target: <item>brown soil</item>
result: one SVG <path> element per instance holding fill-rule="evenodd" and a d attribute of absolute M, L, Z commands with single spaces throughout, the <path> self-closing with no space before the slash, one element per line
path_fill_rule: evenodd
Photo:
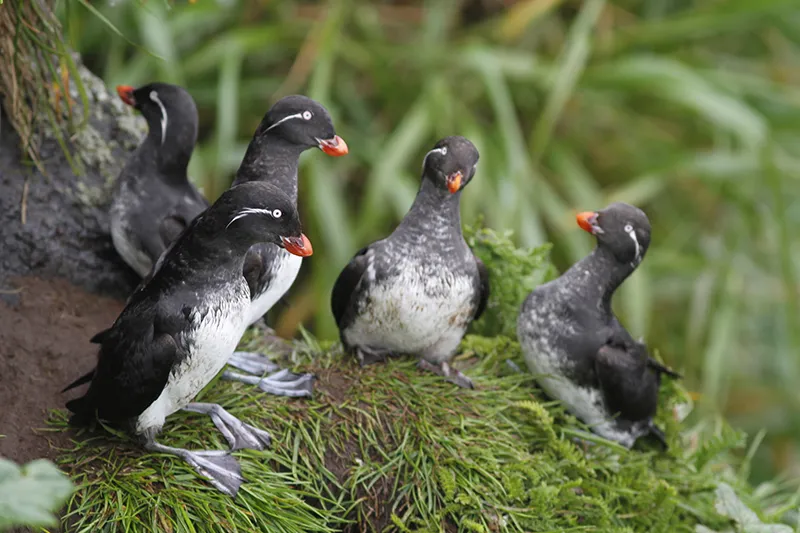
<path fill-rule="evenodd" d="M 91 294 L 63 280 L 27 277 L 13 279 L 0 289 L 0 407 L 0 455 L 22 464 L 36 458 L 55 459 L 58 448 L 67 446 L 69 435 L 64 432 L 44 432 L 49 409 L 62 408 L 67 397 L 59 391 L 93 367 L 98 346 L 90 344 L 89 339 L 96 333 L 110 326 L 124 307 L 124 302 Z"/>

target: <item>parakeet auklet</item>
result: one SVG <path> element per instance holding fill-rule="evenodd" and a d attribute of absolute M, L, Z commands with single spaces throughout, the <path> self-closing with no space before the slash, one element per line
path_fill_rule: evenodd
<path fill-rule="evenodd" d="M 644 345 L 636 342 L 616 318 L 610 305 L 615 289 L 640 265 L 650 243 L 651 224 L 643 211 L 626 203 L 613 203 L 601 211 L 580 213 L 577 217 L 579 226 L 596 237 L 597 247 L 558 278 L 535 289 L 523 303 L 517 324 L 517 332 L 528 367 L 548 395 L 559 400 L 574 414 L 601 436 L 630 448 L 640 436 L 652 434 L 665 444 L 663 433 L 653 424 L 661 372 L 677 378 L 677 375 L 649 357 Z"/>
<path fill-rule="evenodd" d="M 159 257 L 196 216 L 208 207 L 208 202 L 188 180 L 187 169 L 197 138 L 198 116 L 194 100 L 184 88 L 164 83 L 153 83 L 136 89 L 129 86 L 117 86 L 117 92 L 123 101 L 141 111 L 148 124 L 149 134 L 126 163 L 115 184 L 110 211 L 110 231 L 115 248 L 124 261 L 142 277 L 147 275 Z"/>
<path fill-rule="evenodd" d="M 155 439 L 167 416 L 181 409 L 208 414 L 233 448 L 263 449 L 270 441 L 269 434 L 238 420 L 218 405 L 190 403 L 193 398 L 224 366 L 248 325 L 250 293 L 242 274 L 246 252 L 257 242 L 270 242 L 300 256 L 312 255 L 311 244 L 302 233 L 299 219 L 291 199 L 274 186 L 262 183 L 247 183 L 229 189 L 207 210 L 195 219 L 165 253 L 152 277 L 133 294 L 113 326 L 94 338 L 101 345 L 96 368 L 65 389 L 90 381 L 91 385 L 84 396 L 67 403 L 73 425 L 88 425 L 95 417 L 121 424 L 143 439 L 146 450 L 180 456 L 226 494 L 235 495 L 242 480 L 238 462 L 226 451 L 192 451 L 161 445 Z"/>
<path fill-rule="evenodd" d="M 462 234 L 459 208 L 461 191 L 475 175 L 479 152 L 469 140 L 456 136 L 442 139 L 424 158 L 421 185 L 410 211 L 391 235 L 360 250 L 339 275 L 332 292 L 332 310 L 345 348 L 354 351 L 363 365 L 383 359 L 387 354 L 416 354 L 420 356 L 420 367 L 434 372 L 463 387 L 473 387 L 471 380 L 449 365 L 470 322 L 479 317 L 485 308 L 489 292 L 488 272 L 482 262 L 472 253 Z"/>
<path fill-rule="evenodd" d="M 330 115 L 323 105 L 305 96 L 294 95 L 285 97 L 275 103 L 264 117 L 252 138 L 234 181 L 234 185 L 254 181 L 259 181 L 274 184 L 288 195 L 296 208 L 297 204 L 299 157 L 305 151 L 315 147 L 332 156 L 342 156 L 349 152 L 344 140 L 336 134 Z M 273 244 L 261 243 L 254 246 L 247 254 L 244 265 L 244 275 L 250 289 L 252 302 L 250 307 L 248 324 L 256 323 L 289 290 L 298 274 L 302 260 Z M 282 371 L 264 355 L 248 352 L 235 352 L 227 364 L 254 374 L 270 374 L 263 378 L 227 371 L 223 378 L 257 385 L 266 392 L 282 395 L 298 396 L 311 394 L 312 378 L 311 374 L 297 375 Z"/>

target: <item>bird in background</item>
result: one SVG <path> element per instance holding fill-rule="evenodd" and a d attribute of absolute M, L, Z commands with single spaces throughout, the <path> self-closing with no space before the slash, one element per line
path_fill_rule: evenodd
<path fill-rule="evenodd" d="M 187 169 L 198 136 L 198 114 L 194 100 L 186 90 L 178 86 L 164 83 L 151 83 L 138 88 L 118 86 L 117 91 L 123 102 L 141 112 L 148 124 L 148 134 L 127 161 L 116 181 L 112 196 L 110 211 L 110 232 L 115 249 L 122 259 L 141 277 L 146 277 L 158 259 L 194 218 L 208 207 L 208 202 L 188 179 Z"/>
<path fill-rule="evenodd" d="M 346 155 L 349 150 L 344 140 L 336 134 L 330 114 L 323 105 L 305 96 L 291 95 L 281 99 L 267 112 L 256 130 L 234 179 L 233 186 L 250 182 L 270 183 L 286 193 L 296 209 L 298 194 L 298 167 L 301 153 L 316 147 L 328 155 L 336 157 Z M 243 273 L 251 294 L 251 303 L 248 315 L 248 325 L 257 322 L 287 293 L 298 275 L 302 262 L 301 258 L 272 243 L 262 242 L 253 246 L 246 255 Z M 314 377 L 310 374 L 295 374 L 282 369 L 265 355 L 257 352 L 236 351 L 227 364 L 254 375 L 225 371 L 223 379 L 238 381 L 257 386 L 266 393 L 289 396 L 311 396 Z"/>

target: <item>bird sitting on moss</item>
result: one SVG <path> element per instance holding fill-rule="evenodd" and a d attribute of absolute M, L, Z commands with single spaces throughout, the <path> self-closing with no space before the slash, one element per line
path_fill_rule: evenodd
<path fill-rule="evenodd" d="M 651 229 L 647 216 L 639 209 L 626 203 L 614 203 L 602 210 L 577 214 L 578 225 L 597 239 L 597 246 L 591 253 L 568 269 L 562 276 L 535 289 L 523 303 L 517 323 L 517 334 L 529 369 L 547 394 L 563 403 L 567 409 L 588 425 L 596 434 L 630 448 L 639 437 L 651 434 L 666 447 L 665 435 L 653 424 L 661 375 L 680 376 L 648 356 L 646 346 L 635 341 L 613 313 L 611 305 L 614 292 L 642 261 L 650 243 Z"/>

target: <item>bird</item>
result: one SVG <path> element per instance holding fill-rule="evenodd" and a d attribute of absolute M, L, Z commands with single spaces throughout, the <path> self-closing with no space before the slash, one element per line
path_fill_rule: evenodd
<path fill-rule="evenodd" d="M 596 238 L 597 244 L 591 253 L 573 265 L 559 277 L 536 288 L 527 297 L 521 307 L 517 322 L 517 334 L 527 366 L 547 394 L 561 403 L 600 436 L 631 448 L 639 437 L 652 434 L 666 447 L 663 432 L 653 423 L 661 374 L 677 378 L 681 376 L 649 357 L 645 344 L 634 340 L 612 311 L 612 298 L 616 290 L 641 263 L 650 245 L 651 227 L 648 217 L 640 208 L 617 201 L 598 211 L 581 212 L 577 216 L 578 225 Z"/>
<path fill-rule="evenodd" d="M 143 279 L 167 248 L 198 214 L 208 207 L 208 202 L 187 177 L 187 168 L 196 143 L 198 132 L 198 114 L 194 100 L 186 90 L 179 86 L 156 82 L 137 88 L 121 85 L 116 88 L 122 101 L 140 111 L 148 123 L 148 134 L 128 160 L 117 178 L 112 195 L 110 210 L 110 232 L 115 249 L 121 258 Z"/>
<path fill-rule="evenodd" d="M 348 154 L 347 143 L 336 134 L 330 114 L 323 105 L 310 98 L 300 95 L 291 95 L 282 98 L 269 109 L 256 130 L 233 182 L 233 186 L 253 181 L 271 183 L 287 193 L 293 204 L 297 207 L 299 158 L 304 151 L 317 147 L 327 155 L 338 157 Z M 251 302 L 248 323 L 253 324 L 263 317 L 290 289 L 300 270 L 302 259 L 271 243 L 258 243 L 247 253 L 243 273 L 251 293 Z M 313 376 L 309 374 L 293 374 L 280 369 L 268 357 L 256 352 L 236 351 L 230 359 L 228 365 L 258 376 L 251 376 L 227 370 L 222 378 L 256 385 L 265 392 L 279 395 L 306 396 L 311 394 Z"/>
<path fill-rule="evenodd" d="M 418 354 L 420 368 L 433 372 L 462 387 L 473 388 L 472 380 L 449 365 L 470 323 L 481 316 L 486 307 L 490 290 L 488 272 L 482 261 L 475 256 L 463 237 L 460 218 L 460 199 L 463 189 L 474 178 L 479 157 L 477 148 L 465 137 L 451 136 L 440 140 L 424 157 L 421 184 L 412 206 L 396 229 L 387 237 L 362 248 L 342 270 L 332 289 L 331 306 L 344 348 L 356 355 L 362 366 L 383 360 L 389 355 Z"/>
<path fill-rule="evenodd" d="M 234 450 L 244 448 L 263 449 L 270 444 L 270 434 L 239 420 L 217 404 L 192 403 L 193 398 L 224 366 L 247 327 L 250 293 L 242 272 L 246 253 L 256 242 L 269 242 L 303 258 L 312 254 L 312 244 L 302 232 L 298 215 L 291 199 L 275 186 L 263 183 L 246 183 L 226 190 L 213 205 L 192 221 L 160 259 L 160 264 L 148 281 L 135 291 L 111 327 L 95 336 L 94 341 L 100 344 L 95 368 L 66 387 L 63 392 L 89 381 L 89 387 L 85 395 L 65 403 L 71 413 L 70 424 L 77 427 L 90 425 L 96 417 L 128 429 L 141 440 L 148 451 L 180 456 L 223 493 L 235 496 L 243 480 L 238 463 L 227 450 L 194 451 L 166 446 L 155 441 L 167 416 L 181 409 L 209 415 Z"/>

